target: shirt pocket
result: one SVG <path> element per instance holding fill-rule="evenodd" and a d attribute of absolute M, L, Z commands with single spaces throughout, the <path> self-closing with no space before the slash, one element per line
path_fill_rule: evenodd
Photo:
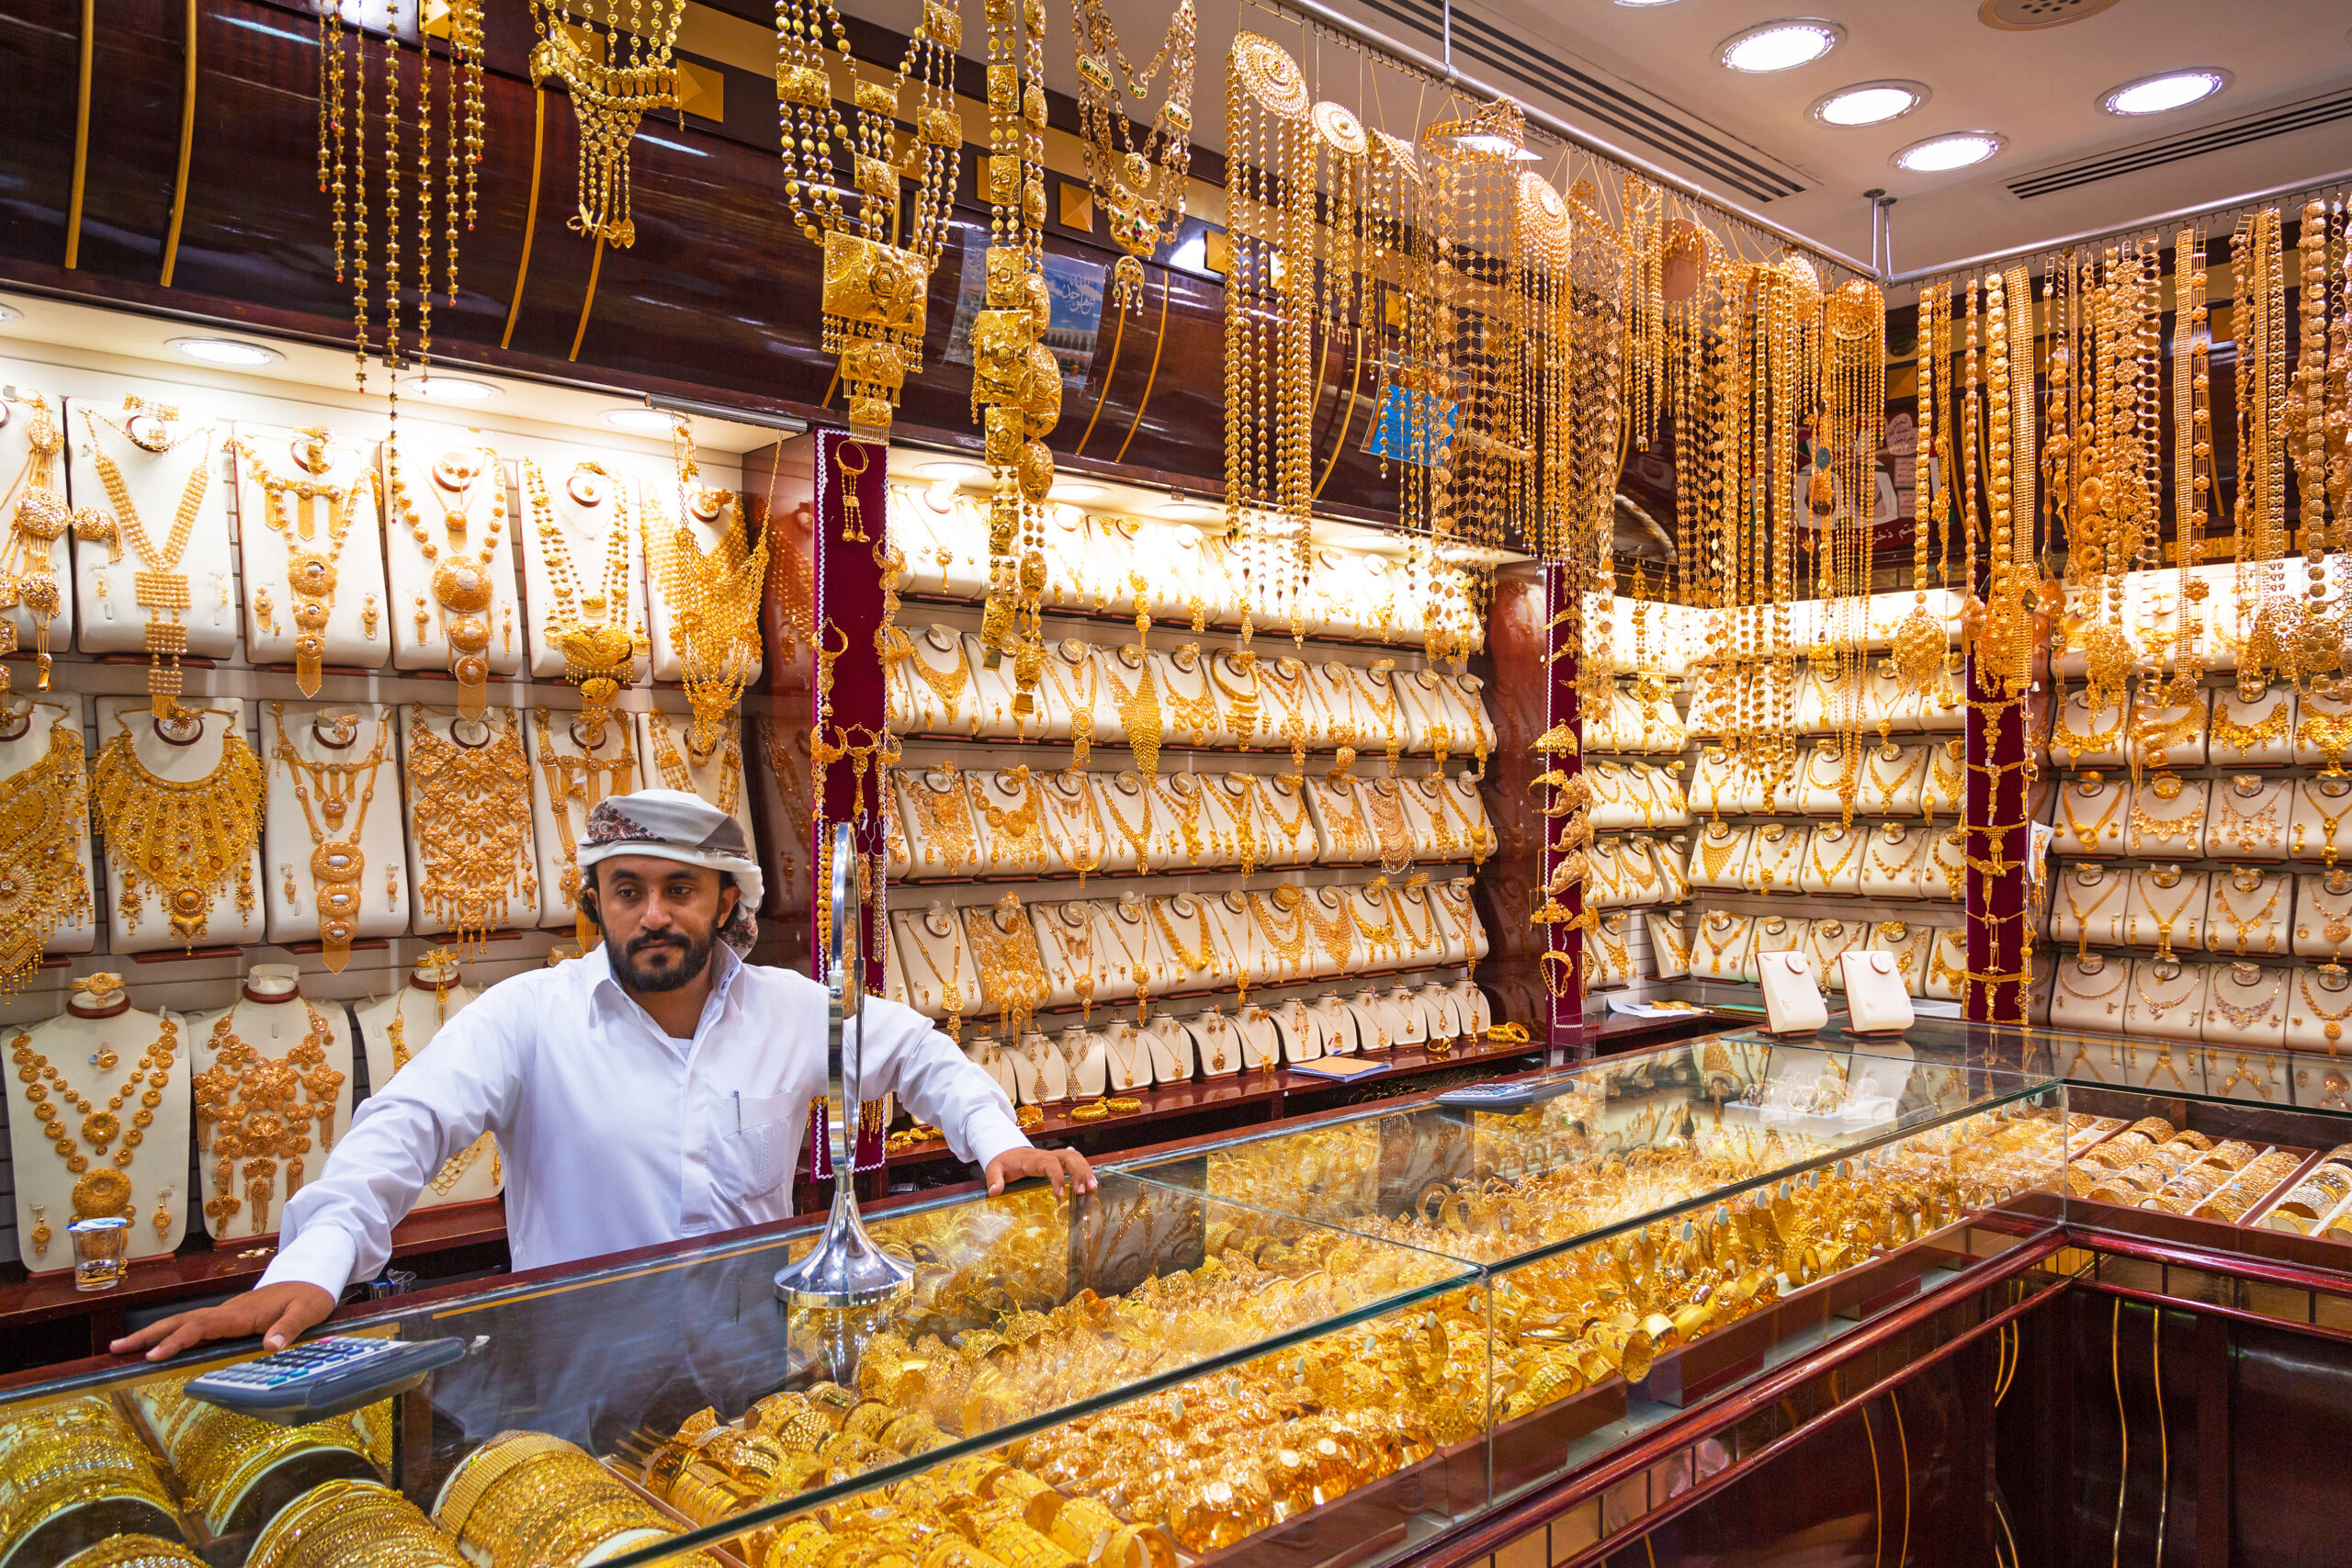
<path fill-rule="evenodd" d="M 801 1128 L 796 1123 L 806 1119 L 806 1100 L 787 1096 L 743 1097 L 740 1102 L 741 1128 L 736 1127 L 738 1101 L 731 1097 L 722 1102 L 718 1111 L 718 1125 L 712 1142 L 711 1169 L 714 1185 L 721 1197 L 740 1203 L 757 1200 L 775 1190 L 785 1179 L 790 1153 L 798 1144 Z"/>

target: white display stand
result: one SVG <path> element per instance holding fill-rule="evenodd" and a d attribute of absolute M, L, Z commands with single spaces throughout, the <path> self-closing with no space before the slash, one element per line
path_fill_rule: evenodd
<path fill-rule="evenodd" d="M 403 420 L 397 453 L 388 442 L 384 446 L 386 562 L 390 598 L 389 624 L 398 670 L 449 670 L 454 666 L 449 631 L 470 621 L 487 638 L 479 652 L 492 676 L 513 676 L 522 670 L 526 655 L 525 630 L 515 586 L 514 541 L 517 513 L 508 464 L 480 432 Z M 444 606 L 435 579 L 446 568 L 472 570 L 488 593 L 481 610 L 459 612 Z M 430 559 L 424 553 L 428 542 L 436 553 Z"/>
<path fill-rule="evenodd" d="M 455 711 L 415 705 L 401 710 L 402 748 L 407 765 L 403 792 L 411 884 L 417 891 L 411 929 L 419 936 L 537 927 L 540 916 L 537 856 L 529 810 L 519 808 L 530 799 L 528 760 L 521 739 L 528 722 L 522 710 L 492 706 L 481 720 L 463 720 Z M 419 795 L 430 793 L 439 809 L 456 809 L 478 799 L 497 804 L 493 817 L 502 824 L 519 818 L 512 852 L 497 864 L 477 863 L 448 840 L 423 841 L 416 824 Z M 468 766 L 497 770 L 469 791 L 455 777 L 428 778 L 419 773 L 421 734 L 473 754 Z"/>
<path fill-rule="evenodd" d="M 1759 954 L 1757 961 L 1767 1015 L 1767 1031 L 1776 1035 L 1791 1038 L 1814 1035 L 1826 1023 L 1827 1014 L 1819 980 L 1813 972 L 1812 959 L 1800 951 L 1791 950 Z"/>
<path fill-rule="evenodd" d="M 433 954 L 416 964 L 398 992 L 354 1010 L 373 1092 L 380 1092 L 402 1068 L 430 1047 L 447 1021 L 470 1003 L 476 994 L 463 984 L 456 962 L 446 954 Z M 489 1201 L 503 1191 L 503 1163 L 494 1135 L 486 1132 L 467 1150 L 447 1163 L 422 1190 L 410 1213 Z"/>
<path fill-rule="evenodd" d="M 234 479 L 228 423 L 194 405 L 181 408 L 182 418 L 150 425 L 117 400 L 75 398 L 67 404 L 67 466 L 70 492 L 79 507 L 94 509 L 114 522 L 115 542 L 76 537 L 74 551 L 78 621 L 75 645 L 85 653 L 143 653 L 150 619 L 171 620 L 171 612 L 140 604 L 136 577 L 146 570 L 175 572 L 186 579 L 187 605 L 179 615 L 189 657 L 229 658 L 237 650 L 237 629 L 233 596 L 234 563 L 228 516 Z M 100 455 L 111 461 L 150 547 L 164 550 L 187 497 L 198 497 L 188 540 L 175 563 L 144 558 L 103 475 Z M 138 382 L 125 389 L 160 407 L 178 403 L 179 389 Z M 165 448 L 154 452 L 117 431 L 118 424 Z"/>
<path fill-rule="evenodd" d="M 11 538 L 12 553 L 0 567 L 28 578 L 44 563 L 55 590 L 55 604 L 48 623 L 48 646 L 53 656 L 73 649 L 76 615 L 72 567 L 72 536 L 65 525 L 67 427 L 62 396 L 18 384 L 0 392 L 0 538 Z M 27 690 L 38 684 L 30 671 L 39 645 L 40 619 L 20 596 L 0 608 L 0 619 L 15 628 L 17 656 L 25 661 L 27 675 L 17 683 Z M 40 486 L 33 459 L 36 440 L 48 451 L 47 485 Z M 56 532 L 44 541 L 40 533 L 53 526 Z M 47 491 L 45 499 L 30 495 L 36 488 Z M 36 502 L 31 510 L 20 510 L 28 498 Z"/>
<path fill-rule="evenodd" d="M 1092 1037 L 1101 1043 L 1104 1078 L 1102 1093 L 1122 1093 L 1153 1086 L 1154 1079 L 1152 1052 L 1148 1034 L 1131 1022 L 1121 1021 L 1108 1024 Z"/>
<path fill-rule="evenodd" d="M 313 1017 L 325 1027 L 318 1043 L 322 1062 L 301 1069 L 305 1079 L 298 1101 L 309 1122 L 309 1148 L 276 1158 L 274 1171 L 259 1172 L 247 1156 L 229 1159 L 215 1147 L 220 1129 L 200 1112 L 197 1118 L 197 1152 L 207 1231 L 217 1244 L 276 1236 L 287 1201 L 322 1170 L 334 1145 L 348 1127 L 353 1106 L 352 1044 L 348 1014 L 338 1002 L 307 1003 L 298 991 L 298 972 L 294 965 L 255 964 L 249 972 L 242 998 L 227 1009 L 189 1016 L 185 1029 L 191 1046 L 194 1094 L 199 1103 L 206 1098 L 207 1074 L 220 1066 L 219 1056 L 231 1037 L 241 1042 L 266 1061 L 282 1062 L 313 1037 Z M 243 1081 L 242 1072 L 223 1067 L 232 1094 Z M 331 1080 L 334 1086 L 331 1096 L 319 1092 Z M 268 1206 L 266 1217 L 255 1210 L 265 1199 Z"/>
<path fill-rule="evenodd" d="M 166 1011 L 135 1011 L 108 977 L 74 994 L 62 1015 L 7 1031 L 12 1052 L 20 1048 L 45 1059 L 57 1078 L 38 1076 L 21 1082 L 29 1064 L 10 1063 L 6 1119 L 11 1151 L 17 1235 L 20 1262 L 35 1277 L 71 1271 L 74 1254 L 67 1227 L 76 1219 L 112 1211 L 129 1217 L 128 1261 L 171 1255 L 187 1231 L 190 1117 L 190 1041 L 187 1024 Z M 87 1169 L 72 1172 L 24 1089 L 39 1083 Z M 118 1124 L 101 1158 L 84 1134 L 85 1114 L 58 1089 L 58 1080 Z M 141 1112 L 151 1116 L 127 1167 L 115 1159 Z M 158 1068 L 150 1056 L 168 1022 L 173 1028 L 169 1063 Z M 96 1206 L 119 1179 L 128 1203 L 107 1212 Z"/>
<path fill-rule="evenodd" d="M 327 953 L 328 968 L 342 969 L 351 941 L 394 937 L 408 930 L 410 913 L 403 820 L 399 807 L 401 771 L 394 710 L 366 703 L 272 703 L 261 714 L 264 756 L 268 780 L 265 833 L 269 942 L 279 945 L 319 941 L 329 919 L 342 935 L 341 956 Z M 299 762 L 288 762 L 280 750 L 290 750 Z"/>
<path fill-rule="evenodd" d="M 587 816 L 601 800 L 644 787 L 634 723 L 627 714 L 614 714 L 598 743 L 591 747 L 587 728 L 580 710 L 537 706 L 527 714 L 525 745 L 533 775 L 531 792 L 534 847 L 539 895 L 536 924 L 544 929 L 572 927 L 584 950 L 602 939 L 580 916 L 577 852 L 585 836 Z"/>
<path fill-rule="evenodd" d="M 375 670 L 387 663 L 397 622 L 388 603 L 377 480 L 377 445 L 332 434 L 322 444 L 309 432 L 240 421 L 233 425 L 246 655 L 255 664 L 300 665 L 297 639 L 308 635 L 319 638 L 317 656 L 323 665 Z M 298 607 L 307 603 L 325 608 L 324 625 L 310 629 L 298 626 Z M 289 581 L 289 562 L 298 551 L 310 570 L 301 584 Z M 332 523 L 338 513 L 345 518 L 344 537 L 335 541 Z M 301 485 L 316 486 L 320 493 L 306 499 L 300 492 Z"/>
<path fill-rule="evenodd" d="M 1849 1020 L 1849 1033 L 1872 1036 L 1898 1036 L 1911 1026 L 1915 1014 L 1901 964 L 1894 953 L 1883 951 L 1866 952 L 1849 949 L 1838 956 Z"/>
<path fill-rule="evenodd" d="M 83 700 L 79 695 L 59 693 L 34 697 L 18 696 L 0 703 L 0 789 L 42 788 L 45 797 L 53 799 L 46 774 L 40 781 L 25 782 L 21 776 L 56 750 L 63 763 L 68 747 L 78 761 L 86 786 L 89 761 L 84 754 Z M 40 909 L 40 919 L 55 921 L 41 947 L 43 954 L 61 955 L 89 953 L 95 948 L 99 919 L 97 902 L 101 885 L 93 871 L 92 837 L 86 807 L 67 826 L 84 897 L 77 901 Z"/>
<path fill-rule="evenodd" d="M 118 864 L 107 866 L 107 880 L 114 896 L 107 910 L 107 952 L 118 955 L 179 948 L 253 944 L 266 941 L 266 912 L 261 841 L 257 834 L 244 863 L 254 900 L 250 910 L 239 911 L 240 873 L 232 869 L 214 888 L 202 929 L 188 939 L 176 935 L 153 885 L 141 884 L 130 919 L 125 914 L 126 884 Z M 106 698 L 97 703 L 97 740 L 101 751 L 119 733 L 129 732 L 139 763 L 158 779 L 183 785 L 207 777 L 220 764 L 225 739 L 232 734 L 247 742 L 244 705 L 232 699 L 211 699 L 190 707 L 201 723 L 200 732 L 186 745 L 175 745 L 163 735 L 145 698 Z"/>

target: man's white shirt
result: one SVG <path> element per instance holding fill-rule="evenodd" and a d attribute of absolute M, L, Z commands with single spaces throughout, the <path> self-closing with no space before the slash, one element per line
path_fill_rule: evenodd
<path fill-rule="evenodd" d="M 718 973 L 690 1041 L 670 1038 L 613 978 L 606 951 L 493 984 L 447 1024 L 424 1052 L 361 1104 L 321 1174 L 285 1204 L 281 1246 L 261 1283 L 303 1280 L 337 1295 L 350 1281 L 375 1277 L 390 1255 L 391 1231 L 432 1177 L 487 1132 L 496 1134 L 504 1163 L 506 1225 L 513 1269 L 526 1270 L 790 1217 L 793 1177 L 813 1100 L 827 1089 L 825 990 L 792 970 L 745 964 L 724 946 L 715 949 Z M 869 996 L 865 1004 L 864 1092 L 871 1099 L 891 1090 L 916 1118 L 938 1127 L 958 1156 L 982 1165 L 1025 1143 L 1004 1091 L 912 1009 Z"/>

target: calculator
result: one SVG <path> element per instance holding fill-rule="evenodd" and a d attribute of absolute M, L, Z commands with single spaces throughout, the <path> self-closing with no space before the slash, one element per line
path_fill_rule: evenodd
<path fill-rule="evenodd" d="M 1440 1092 L 1434 1097 L 1436 1105 L 1450 1109 L 1505 1114 L 1516 1114 L 1576 1089 L 1577 1080 L 1572 1077 L 1556 1079 L 1510 1083 L 1483 1083 L 1467 1085 Z"/>
<path fill-rule="evenodd" d="M 304 1425 L 336 1416 L 415 1387 L 432 1371 L 457 1361 L 466 1353 L 465 1340 L 455 1337 L 413 1341 L 349 1336 L 332 1336 L 298 1344 L 258 1359 L 204 1374 L 186 1384 L 187 1394 L 238 1412 L 288 1426 Z"/>

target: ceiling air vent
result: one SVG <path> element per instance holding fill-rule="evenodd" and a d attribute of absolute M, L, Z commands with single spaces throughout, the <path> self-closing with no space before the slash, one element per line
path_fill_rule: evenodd
<path fill-rule="evenodd" d="M 1453 11 L 1453 48 L 1457 57 L 1476 61 L 1654 152 L 1668 154 L 1752 200 L 1767 202 L 1796 194 L 1815 183 L 1793 168 L 1713 126 L 1619 85 L 1580 63 L 1544 51 L 1520 34 L 1466 12 L 1457 3 Z M 1368 8 L 1436 39 L 1443 28 L 1443 0 L 1363 0 Z"/>
<path fill-rule="evenodd" d="M 2007 183 L 2008 191 L 2022 199 L 2078 188 L 2101 180 L 2324 124 L 2352 118 L 2352 90 L 2307 99 L 2212 125 L 2023 175 Z"/>
<path fill-rule="evenodd" d="M 1983 0 L 1978 16 L 1983 24 L 1996 29 L 2024 31 L 2042 30 L 2078 21 L 2110 8 L 2119 0 Z"/>

